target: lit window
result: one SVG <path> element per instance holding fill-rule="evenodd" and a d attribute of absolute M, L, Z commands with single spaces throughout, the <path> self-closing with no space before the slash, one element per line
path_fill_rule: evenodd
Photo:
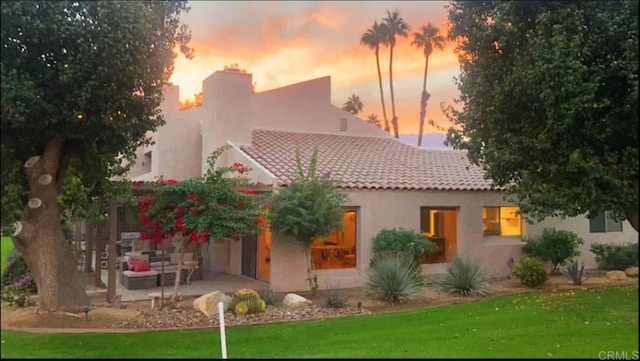
<path fill-rule="evenodd" d="M 311 251 L 312 268 L 317 270 L 320 269 L 330 269 L 355 268 L 356 264 L 357 212 L 354 210 L 349 210 L 344 212 L 342 229 L 333 231 L 327 238 L 314 240 Z"/>
<path fill-rule="evenodd" d="M 521 218 L 518 213 L 519 209 L 518 207 L 483 207 L 482 211 L 483 229 L 483 234 L 486 236 L 521 236 Z"/>
<path fill-rule="evenodd" d="M 622 232 L 622 222 L 618 221 L 614 221 L 612 218 L 611 219 L 606 211 L 605 214 L 599 215 L 589 219 L 589 227 L 590 233 L 618 232 Z"/>

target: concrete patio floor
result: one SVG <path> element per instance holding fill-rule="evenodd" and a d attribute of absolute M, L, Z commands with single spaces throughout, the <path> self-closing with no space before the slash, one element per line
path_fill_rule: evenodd
<path fill-rule="evenodd" d="M 243 276 L 220 273 L 215 274 L 211 273 L 204 273 L 202 281 L 192 281 L 190 285 L 181 284 L 179 294 L 186 296 L 200 296 L 215 291 L 220 291 L 229 294 L 243 288 L 248 288 L 256 290 L 265 289 L 269 288 L 269 284 L 258 280 Z M 131 290 L 127 289 L 119 283 L 119 269 L 116 273 L 116 294 L 121 295 L 121 299 L 126 302 L 131 301 L 150 300 L 148 294 L 154 292 L 161 292 L 161 287 Z M 106 285 L 108 277 L 108 271 L 104 268 L 101 273 L 102 280 Z M 165 295 L 170 295 L 173 291 L 173 284 L 165 285 Z"/>

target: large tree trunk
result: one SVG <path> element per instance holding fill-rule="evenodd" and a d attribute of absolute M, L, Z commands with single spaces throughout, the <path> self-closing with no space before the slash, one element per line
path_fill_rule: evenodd
<path fill-rule="evenodd" d="M 375 52 L 377 68 L 379 83 L 380 94 L 382 106 L 383 116 L 385 127 L 384 129 L 386 132 L 390 132 L 390 128 L 388 118 L 386 112 L 386 107 L 384 99 L 383 90 L 382 78 L 381 74 L 379 58 L 379 48 L 380 47 L 376 46 Z"/>
<path fill-rule="evenodd" d="M 424 124 L 426 115 L 426 111 L 427 103 L 429 96 L 426 90 L 427 77 L 428 69 L 428 63 L 430 57 L 426 56 L 424 73 L 423 88 L 421 96 L 420 111 L 420 118 L 418 140 L 418 147 L 422 146 L 423 137 L 424 129 Z"/>
<path fill-rule="evenodd" d="M 392 124 L 395 138 L 399 138 L 398 124 L 398 120 L 396 115 L 395 106 L 395 102 L 393 86 L 393 77 L 392 72 L 393 58 L 393 51 L 394 47 L 393 44 L 390 48 L 390 54 L 389 73 L 390 91 L 391 95 L 392 115 Z"/>
<path fill-rule="evenodd" d="M 61 225 L 61 208 L 57 200 L 59 193 L 58 185 L 63 180 L 64 169 L 61 176 L 58 175 L 62 144 L 62 140 L 54 137 L 47 145 L 42 157 L 36 156 L 29 159 L 25 164 L 25 168 L 29 186 L 29 201 L 26 207 L 23 219 L 16 224 L 16 230 L 12 236 L 13 243 L 17 251 L 21 253 L 30 269 L 38 289 L 38 306 L 39 310 L 55 311 L 78 312 L 89 303 L 85 288 L 85 284 L 77 267 L 77 260 L 70 245 L 66 242 Z"/>
<path fill-rule="evenodd" d="M 94 281 L 94 286 L 100 288 L 104 288 L 104 284 L 101 278 L 102 272 L 102 254 L 104 250 L 106 245 L 103 239 L 97 234 L 95 242 L 96 247 L 96 251 L 94 259 L 95 268 Z"/>

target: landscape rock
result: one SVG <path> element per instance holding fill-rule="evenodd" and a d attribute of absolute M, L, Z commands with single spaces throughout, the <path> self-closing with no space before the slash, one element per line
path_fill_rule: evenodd
<path fill-rule="evenodd" d="M 284 307 L 291 308 L 299 308 L 309 306 L 313 303 L 311 301 L 303 297 L 293 293 L 288 293 L 284 298 L 282 302 L 282 306 Z"/>
<path fill-rule="evenodd" d="M 617 280 L 626 280 L 627 276 L 625 272 L 624 271 L 614 270 L 615 271 L 610 271 L 606 273 L 606 275 L 607 279 L 616 281 Z"/>
<path fill-rule="evenodd" d="M 630 267 L 625 270 L 625 274 L 629 277 L 639 278 L 638 277 L 639 269 L 636 265 L 636 267 Z"/>
<path fill-rule="evenodd" d="M 231 301 L 231 297 L 222 292 L 218 291 L 215 291 L 204 295 L 197 298 L 193 301 L 193 308 L 201 312 L 208 317 L 212 317 L 218 314 L 218 303 L 221 302 L 223 303 L 223 309 L 225 313 L 228 309 Z"/>

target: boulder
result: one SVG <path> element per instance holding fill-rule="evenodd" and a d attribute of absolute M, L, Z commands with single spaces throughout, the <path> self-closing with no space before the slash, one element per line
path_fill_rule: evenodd
<path fill-rule="evenodd" d="M 638 277 L 639 269 L 636 265 L 636 267 L 630 267 L 625 270 L 625 274 L 629 277 L 639 278 Z"/>
<path fill-rule="evenodd" d="M 612 280 L 624 280 L 628 277 L 627 276 L 624 271 L 614 270 L 615 271 L 610 271 L 606 273 L 606 275 L 607 279 Z"/>
<path fill-rule="evenodd" d="M 284 297 L 284 298 L 282 302 L 283 307 L 293 308 L 297 308 L 309 306 L 313 303 L 311 301 L 303 297 L 296 294 L 290 293 Z"/>
<path fill-rule="evenodd" d="M 226 313 L 230 305 L 231 297 L 222 292 L 218 291 L 215 291 L 204 295 L 197 298 L 193 301 L 193 305 L 194 309 L 200 311 L 206 315 L 206 316 L 211 317 L 218 314 L 218 303 L 221 302 L 223 303 L 223 309 Z"/>

